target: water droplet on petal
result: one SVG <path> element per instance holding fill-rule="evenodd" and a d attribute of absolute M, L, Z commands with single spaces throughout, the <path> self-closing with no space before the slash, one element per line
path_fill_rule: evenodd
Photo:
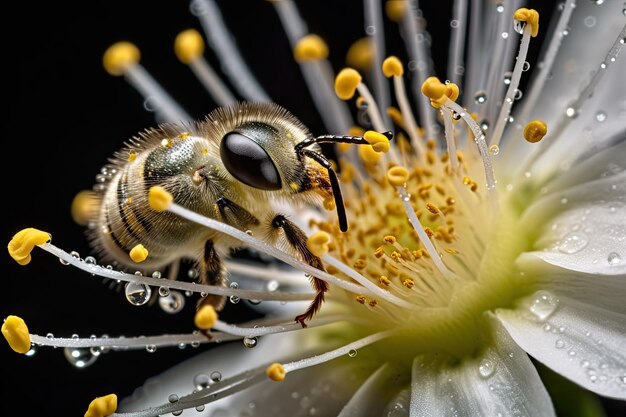
<path fill-rule="evenodd" d="M 128 282 L 125 287 L 125 295 L 128 301 L 135 306 L 139 306 L 143 305 L 147 303 L 151 295 L 151 288 L 144 284 L 132 282 Z"/>
<path fill-rule="evenodd" d="M 595 116 L 596 120 L 601 123 L 605 121 L 607 117 L 606 113 L 603 111 L 598 111 Z"/>
<path fill-rule="evenodd" d="M 612 252 L 608 255 L 607 260 L 610 266 L 611 265 L 616 265 L 620 264 L 622 260 L 619 254 L 615 252 Z"/>
<path fill-rule="evenodd" d="M 168 401 L 173 404 L 179 401 L 179 396 L 176 394 L 170 394 L 168 397 Z"/>
<path fill-rule="evenodd" d="M 217 382 L 221 381 L 222 378 L 222 374 L 218 371 L 212 371 L 210 375 L 210 380 L 213 382 Z"/>
<path fill-rule="evenodd" d="M 253 337 L 248 337 L 248 336 L 243 338 L 243 342 L 244 346 L 248 348 L 252 348 L 256 347 L 258 341 L 257 337 L 251 336 Z"/>
<path fill-rule="evenodd" d="M 85 261 L 85 263 L 92 265 L 96 265 L 97 263 L 95 257 L 91 256 L 87 256 L 84 261 Z"/>
<path fill-rule="evenodd" d="M 194 377 L 193 383 L 197 390 L 201 390 L 208 387 L 210 385 L 211 381 L 209 376 L 203 373 L 199 373 L 201 374 L 196 374 Z"/>
<path fill-rule="evenodd" d="M 574 233 L 569 233 L 563 238 L 558 246 L 558 250 L 563 253 L 569 254 L 573 254 L 578 252 L 587 246 L 589 240 L 588 239 L 587 235 L 579 232 L 572 232 Z"/>
<path fill-rule="evenodd" d="M 544 321 L 552 315 L 556 309 L 558 305 L 559 300 L 551 293 L 547 291 L 542 290 L 535 293 L 531 304 L 529 308 L 530 312 L 536 316 L 540 321 Z"/>
<path fill-rule="evenodd" d="M 480 362 L 478 371 L 480 376 L 484 378 L 488 378 L 493 375 L 494 371 L 495 371 L 495 367 L 494 363 L 489 360 L 485 359 L 484 359 Z"/>

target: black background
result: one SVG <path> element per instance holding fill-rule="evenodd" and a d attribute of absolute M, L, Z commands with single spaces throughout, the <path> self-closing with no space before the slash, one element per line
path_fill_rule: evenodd
<path fill-rule="evenodd" d="M 188 11 L 188 1 L 111 1 L 79 2 L 13 2 L 13 13 L 3 13 L 3 69 L 10 74 L 3 77 L 2 106 L 2 157 L 4 219 L 1 223 L 0 239 L 6 242 L 20 229 L 33 226 L 51 232 L 54 244 L 85 256 L 90 253 L 81 228 L 73 223 L 68 212 L 73 195 L 92 186 L 95 174 L 124 140 L 155 123 L 153 115 L 143 109 L 143 98 L 121 78 L 109 76 L 100 65 L 103 51 L 120 39 L 135 42 L 142 51 L 142 64 L 192 116 L 199 119 L 216 106 L 188 68 L 178 62 L 171 47 L 177 33 L 190 27 L 202 30 L 197 19 Z M 20 268 L 5 254 L 1 256 L 0 316 L 15 314 L 25 319 L 32 333 L 44 334 L 51 332 L 58 336 L 101 334 L 133 336 L 192 331 L 192 311 L 187 308 L 175 317 L 165 314 L 157 307 L 132 307 L 121 294 L 108 289 L 95 278 L 61 265 L 56 259 L 38 250 L 29 266 Z M 111 353 L 100 357 L 91 367 L 78 370 L 67 363 L 61 349 L 41 348 L 32 359 L 11 352 L 3 341 L 0 347 L 0 415 L 82 415 L 92 398 L 112 392 L 123 398 L 147 378 L 205 349 L 162 349 L 152 354 L 141 351 Z M 268 1 L 220 1 L 222 12 L 252 70 L 273 99 L 291 110 L 316 134 L 326 133 L 315 110 L 274 9 Z M 345 52 L 352 42 L 364 35 L 362 1 L 298 1 L 299 8 L 311 31 L 330 41 L 330 58 L 336 71 L 344 66 Z M 445 74 L 450 2 L 423 2 L 434 40 L 434 54 L 438 74 Z M 404 57 L 395 27 L 385 20 L 389 52 Z M 608 411 L 613 415 L 626 411 L 622 402 L 606 401 Z M 225 315 L 236 321 L 244 304 L 227 307 Z M 204 54 L 217 69 L 219 65 L 210 50 Z M 536 2 L 533 6 L 547 13 L 551 7 Z M 530 63 L 539 47 L 531 46 Z"/>

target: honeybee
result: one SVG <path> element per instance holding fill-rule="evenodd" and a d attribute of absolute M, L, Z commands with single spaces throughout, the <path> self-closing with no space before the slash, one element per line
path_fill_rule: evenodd
<path fill-rule="evenodd" d="M 332 165 L 320 151 L 319 142 L 338 142 L 369 144 L 363 137 L 326 135 L 314 137 L 300 121 L 285 109 L 275 104 L 246 102 L 215 109 L 203 121 L 177 124 L 165 124 L 146 130 L 126 142 L 98 177 L 95 189 L 99 194 L 88 234 L 92 247 L 104 259 L 130 268 L 138 266 L 129 256 L 131 249 L 140 243 L 149 250 L 149 255 L 142 263 L 142 267 L 156 269 L 171 265 L 183 258 L 197 261 L 199 283 L 224 286 L 226 282 L 226 271 L 222 259 L 241 244 L 232 238 L 188 221 L 168 212 L 155 212 L 148 205 L 148 190 L 153 186 L 161 186 L 171 193 L 177 203 L 196 212 L 253 234 L 272 244 L 281 244 L 314 268 L 325 271 L 321 260 L 307 249 L 305 233 L 293 222 L 272 208 L 275 202 L 297 203 L 308 202 L 319 204 L 320 195 L 326 208 L 336 208 L 340 230 L 346 231 L 348 226 L 339 183 Z M 328 284 L 319 278 L 311 277 L 311 282 L 316 294 L 308 309 L 294 319 L 304 326 L 321 307 Z M 218 311 L 224 307 L 225 296 L 209 295 L 198 300 L 198 307 L 208 302 Z"/>

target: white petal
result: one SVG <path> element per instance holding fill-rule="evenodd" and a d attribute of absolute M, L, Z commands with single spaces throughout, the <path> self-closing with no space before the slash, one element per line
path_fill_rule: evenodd
<path fill-rule="evenodd" d="M 496 314 L 515 341 L 529 354 L 552 369 L 582 386 L 600 395 L 616 398 L 626 399 L 626 315 L 609 311 L 599 306 L 595 306 L 562 296 L 558 294 L 558 304 L 552 313 L 542 320 L 526 309 L 510 310 L 499 310 Z"/>
<path fill-rule="evenodd" d="M 538 417 L 555 415 L 550 399 L 532 363 L 524 351 L 518 347 L 495 317 L 492 321 L 494 328 L 493 339 L 496 345 L 488 347 L 480 357 L 465 360 L 456 366 L 442 365 L 440 359 L 432 355 L 418 357 L 414 360 L 412 379 L 412 391 L 410 407 L 411 417 L 430 417 L 454 415 L 459 417 L 492 416 L 502 416 L 509 415 Z"/>

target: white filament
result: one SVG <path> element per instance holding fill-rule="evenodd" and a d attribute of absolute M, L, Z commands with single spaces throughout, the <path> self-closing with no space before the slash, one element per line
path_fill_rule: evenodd
<path fill-rule="evenodd" d="M 408 98 L 406 94 L 406 90 L 403 78 L 395 76 L 393 78 L 395 95 L 399 105 L 405 125 L 406 130 L 410 138 L 411 144 L 414 150 L 416 150 L 419 156 L 422 157 L 426 154 L 426 150 L 417 133 L 417 125 Z"/>
<path fill-rule="evenodd" d="M 449 157 L 451 169 L 453 173 L 456 173 L 458 168 L 458 163 L 456 147 L 456 141 L 454 135 L 454 128 L 451 115 L 449 111 L 440 110 L 444 121 L 444 130 L 447 148 L 447 150 Z"/>
<path fill-rule="evenodd" d="M 203 56 L 201 56 L 188 63 L 193 72 L 216 103 L 220 106 L 226 106 L 235 102 L 236 98 L 219 77 Z"/>

